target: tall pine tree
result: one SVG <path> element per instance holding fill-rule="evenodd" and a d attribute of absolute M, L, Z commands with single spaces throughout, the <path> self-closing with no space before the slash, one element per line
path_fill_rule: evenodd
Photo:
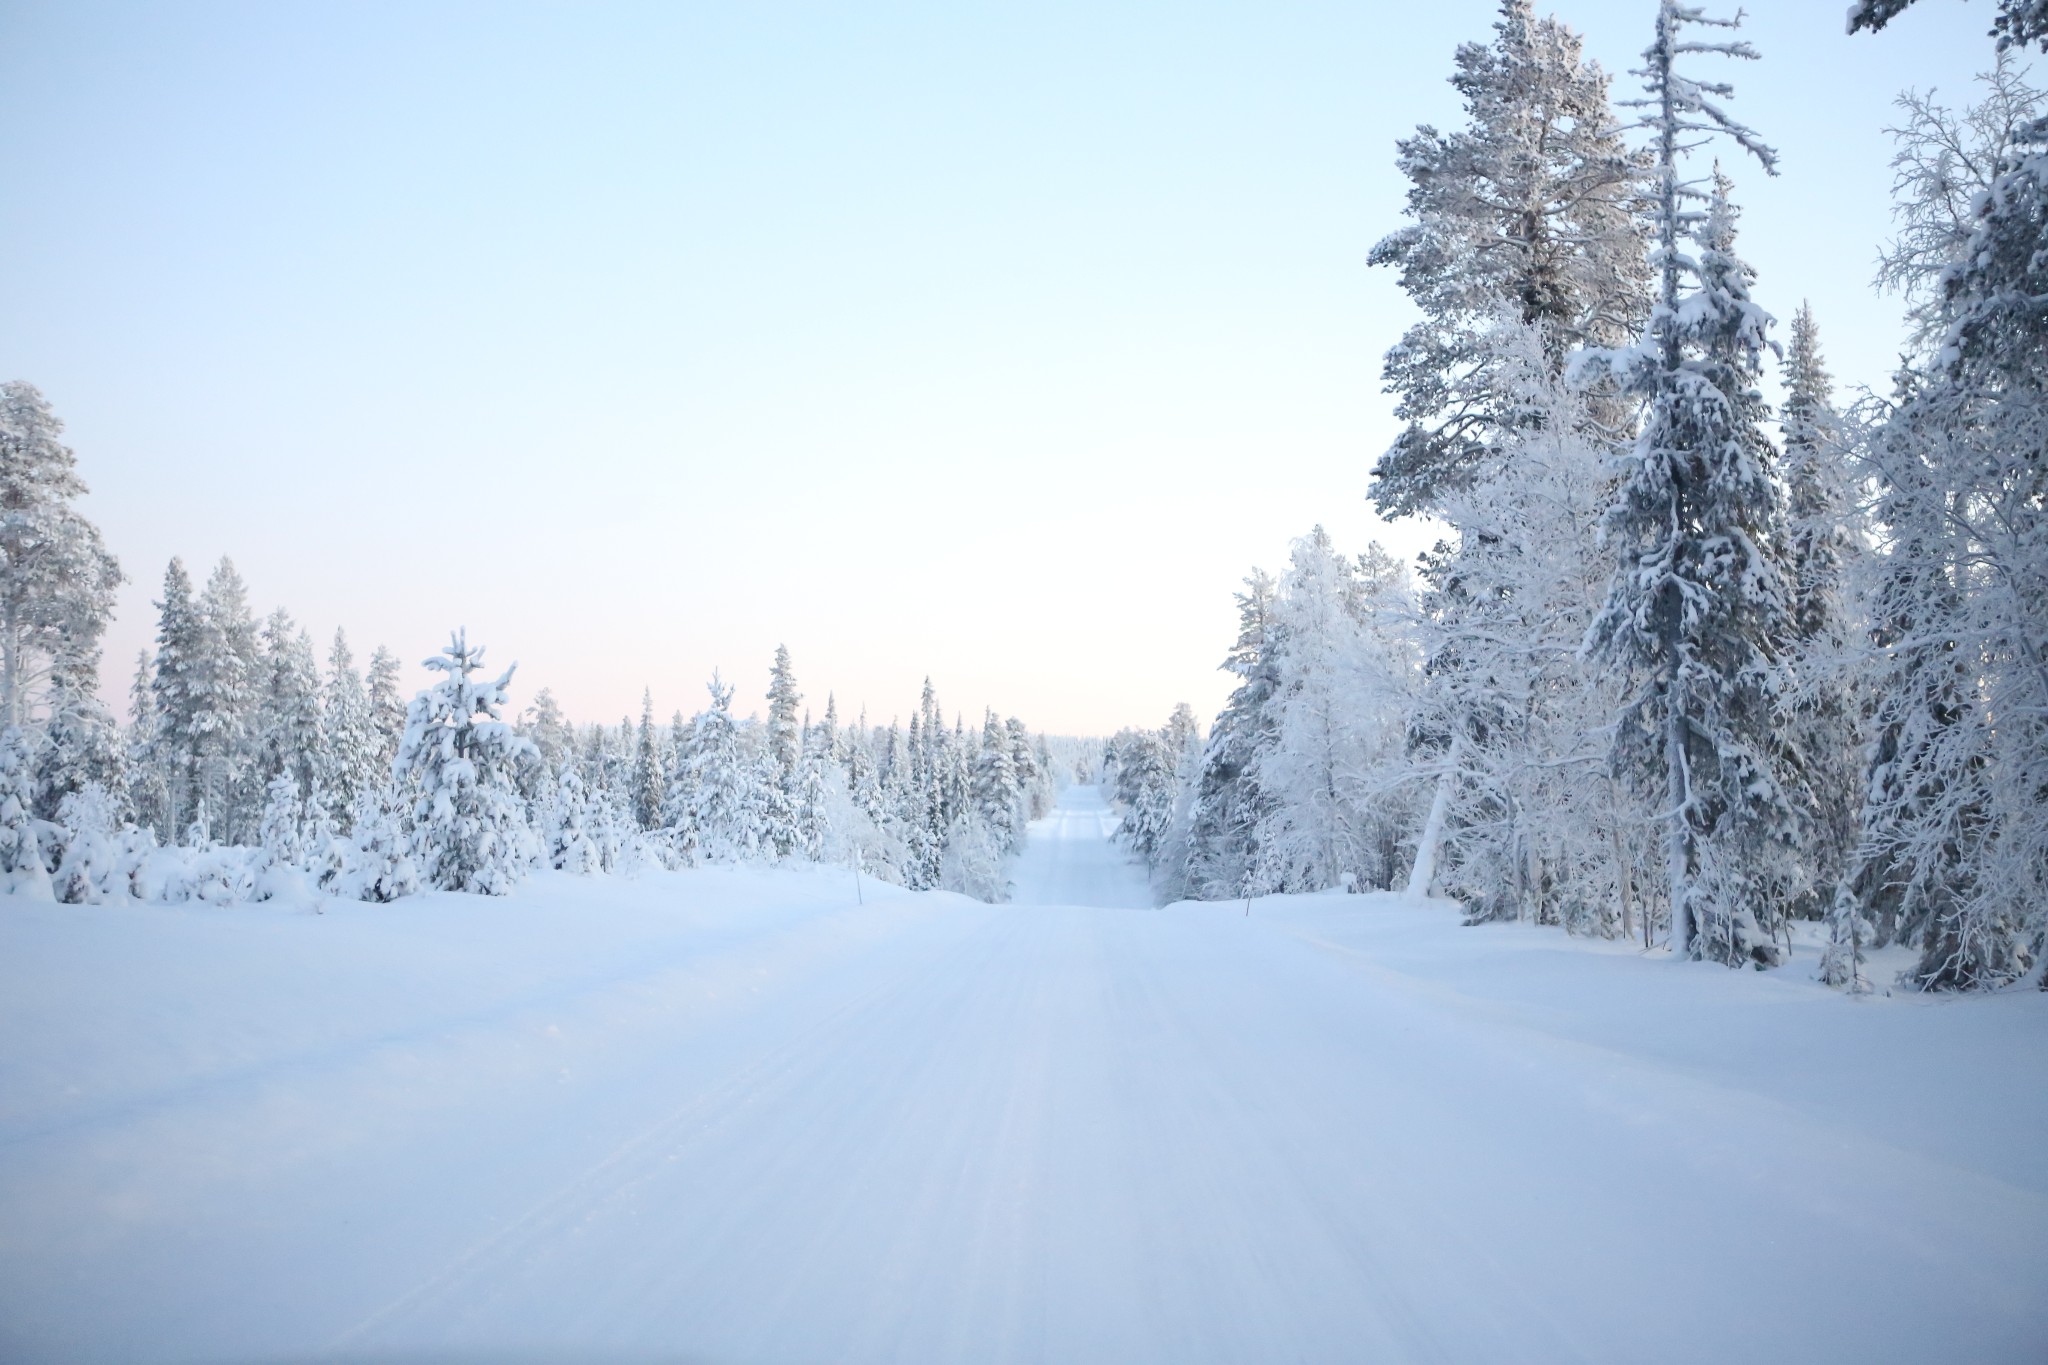
<path fill-rule="evenodd" d="M 1758 381 L 1771 318 L 1749 299 L 1750 270 L 1734 253 L 1735 213 L 1718 172 L 1711 195 L 1684 177 L 1683 155 L 1705 135 L 1725 134 L 1771 169 L 1776 154 L 1720 107 L 1728 86 L 1694 80 L 1676 69 L 1681 55 L 1704 52 L 1754 60 L 1748 44 L 1697 41 L 1685 31 L 1701 24 L 1734 27 L 1673 0 L 1662 0 L 1645 68 L 1647 125 L 1655 137 L 1658 301 L 1643 339 L 1629 351 L 1585 352 L 1584 374 L 1608 373 L 1648 406 L 1642 430 L 1606 526 L 1620 563 L 1589 643 L 1633 685 L 1617 741 L 1617 762 L 1636 780 L 1661 785 L 1673 953 L 1771 966 L 1781 959 L 1773 937 L 1787 888 L 1781 881 L 1786 842 L 1798 836 L 1802 802 L 1786 789 L 1777 760 L 1774 726 L 1780 655 L 1790 631 L 1790 598 L 1775 548 L 1782 518 Z"/>

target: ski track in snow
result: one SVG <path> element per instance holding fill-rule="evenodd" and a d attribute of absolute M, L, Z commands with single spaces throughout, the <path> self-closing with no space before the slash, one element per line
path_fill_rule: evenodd
<path fill-rule="evenodd" d="M 846 873 L 717 871 L 616 881 L 545 877 L 508 902 L 453 896 L 331 912 L 0 906 L 0 1359 L 12 1361 L 1328 1361 L 1417 1362 L 2038 1360 L 2048 1328 L 2048 1005 L 2037 998 L 1848 1001 L 1799 980 L 1672 965 L 1513 927 L 1461 931 L 1450 907 L 1385 897 L 1299 897 L 1155 910 L 1097 792 L 1081 788 L 1032 831 L 1007 907 L 852 883 Z"/>

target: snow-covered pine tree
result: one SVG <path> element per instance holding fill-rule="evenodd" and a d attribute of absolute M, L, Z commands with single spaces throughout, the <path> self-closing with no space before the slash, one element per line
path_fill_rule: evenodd
<path fill-rule="evenodd" d="M 2048 162 L 2048 120 L 2021 132 L 1980 208 L 1974 236 L 1944 279 L 1949 327 L 1929 372 L 1904 395 L 1873 447 L 1881 488 L 1877 513 L 1889 543 L 1871 613 L 1883 646 L 1873 770 L 1863 815 L 1856 886 L 1873 921 L 1897 920 L 1899 935 L 1923 948 L 1912 981 L 1926 989 L 1990 988 L 2024 976 L 2048 944 L 2048 669 L 2048 477 L 2040 453 L 2048 447 Z"/>
<path fill-rule="evenodd" d="M 66 799 L 93 786 L 116 819 L 127 811 L 129 788 L 128 762 L 117 723 L 97 694 L 98 651 L 96 642 L 88 654 L 80 656 L 67 650 L 52 664 L 45 693 L 47 712 L 33 759 L 36 815 L 41 819 L 54 820 Z"/>
<path fill-rule="evenodd" d="M 816 743 L 820 752 L 835 761 L 842 757 L 841 743 L 835 695 L 829 691 L 825 711 L 817 727 Z"/>
<path fill-rule="evenodd" d="M 256 714 L 261 675 L 258 629 L 248 602 L 246 586 L 229 558 L 221 558 L 198 602 L 202 651 L 191 673 L 194 707 L 192 720 L 196 782 L 209 810 L 212 836 L 232 845 L 253 840 L 266 784 L 261 781 Z"/>
<path fill-rule="evenodd" d="M 323 761 L 317 783 L 327 799 L 329 813 L 343 830 L 350 829 L 358 795 L 382 781 L 386 769 L 380 770 L 377 738 L 374 731 L 368 694 L 357 670 L 344 631 L 337 629 L 330 652 L 329 669 L 321 700 L 323 739 L 321 750 Z"/>
<path fill-rule="evenodd" d="M 27 740 L 19 726 L 9 725 L 0 730 L 0 888 L 31 899 L 49 901 L 55 898 L 44 856 L 37 822 L 32 813 L 33 800 Z"/>
<path fill-rule="evenodd" d="M 549 832 L 549 861 L 555 869 L 586 875 L 602 871 L 603 857 L 590 832 L 591 812 L 589 799 L 576 763 L 564 763 L 560 769 L 556 795 L 552 805 L 552 827 Z"/>
<path fill-rule="evenodd" d="M 667 785 L 652 708 L 651 688 L 643 691 L 643 709 L 635 737 L 633 770 L 631 775 L 630 806 L 636 825 L 644 832 L 660 827 L 663 799 Z"/>
<path fill-rule="evenodd" d="M 145 829 L 154 831 L 159 839 L 165 839 L 170 830 L 170 800 L 169 767 L 161 722 L 156 705 L 153 656 L 146 648 L 139 652 L 136 672 L 130 689 L 130 725 L 128 739 L 129 797 L 135 820 Z"/>
<path fill-rule="evenodd" d="M 1280 687 L 1275 663 L 1281 640 L 1274 610 L 1276 583 L 1266 572 L 1254 569 L 1236 599 L 1240 618 L 1238 638 L 1222 667 L 1240 680 L 1211 729 L 1193 802 L 1186 883 L 1189 894 L 1199 899 L 1227 899 L 1248 893 L 1259 854 L 1256 835 L 1270 802 L 1259 786 L 1259 759 L 1276 739 L 1278 715 L 1275 699 Z"/>
<path fill-rule="evenodd" d="M 1020 808 L 1026 822 L 1044 817 L 1051 809 L 1053 794 L 1050 777 L 1040 758 L 1028 727 L 1020 718 L 1010 717 L 1005 723 L 1005 731 L 1011 750 L 1011 765 L 1019 796 Z"/>
<path fill-rule="evenodd" d="M 1821 918 L 1832 908 L 1855 838 L 1865 776 L 1861 740 L 1861 707 L 1845 660 L 1852 633 L 1843 580 L 1853 548 L 1851 478 L 1844 432 L 1832 403 L 1831 383 L 1820 352 L 1818 330 L 1810 306 L 1803 304 L 1794 319 L 1783 371 L 1785 397 L 1780 417 L 1788 511 L 1786 537 L 1792 634 L 1787 688 L 1782 699 L 1781 747 L 1784 761 L 1801 775 L 1808 799 L 1807 881 L 1789 911 L 1798 918 Z"/>
<path fill-rule="evenodd" d="M 371 728 L 379 772 L 388 771 L 407 724 L 408 707 L 400 688 L 400 666 L 396 656 L 380 644 L 373 653 L 367 678 Z"/>
<path fill-rule="evenodd" d="M 833 800 L 836 788 L 843 793 L 843 782 L 839 780 L 837 765 L 820 745 L 808 745 L 802 761 L 795 799 L 795 811 L 798 841 L 795 853 L 813 862 L 822 860 L 834 833 L 832 825 L 834 811 L 842 804 Z"/>
<path fill-rule="evenodd" d="M 795 681 L 791 659 L 786 646 L 778 645 L 771 670 L 771 681 L 767 696 L 769 704 L 768 725 L 769 750 L 776 782 L 786 792 L 794 790 L 801 751 L 800 707 L 802 698 Z"/>
<path fill-rule="evenodd" d="M 981 744 L 974 757 L 970 781 L 970 806 L 1005 854 L 1014 851 L 1023 840 L 1023 813 L 1019 805 L 1010 738 L 992 709 L 986 709 Z"/>
<path fill-rule="evenodd" d="M 690 785 L 693 800 L 692 823 L 700 856 L 709 862 L 738 862 L 752 859 L 763 842 L 757 772 L 744 747 L 730 708 L 734 690 L 715 674 L 708 686 L 712 704 L 696 716 L 691 740 Z"/>
<path fill-rule="evenodd" d="M 1672 947 L 1677 956 L 1774 966 L 1781 956 L 1774 938 L 1791 885 L 1785 857 L 1800 837 L 1805 800 L 1786 789 L 1774 731 L 1781 652 L 1790 633 L 1790 596 L 1776 549 L 1783 521 L 1758 381 L 1771 318 L 1749 296 L 1750 269 L 1734 254 L 1735 212 L 1718 171 L 1711 196 L 1684 177 L 1682 155 L 1705 137 L 1724 133 L 1771 170 L 1776 154 L 1720 107 L 1731 87 L 1693 80 L 1675 69 L 1679 56 L 1700 52 L 1755 59 L 1747 43 L 1693 41 L 1684 30 L 1697 25 L 1735 27 L 1674 0 L 1661 0 L 1654 42 L 1645 54 L 1646 125 L 1655 135 L 1658 302 L 1642 340 L 1633 349 L 1582 352 L 1582 375 L 1608 374 L 1647 403 L 1645 420 L 1606 528 L 1620 563 L 1588 645 L 1629 679 L 1632 691 L 1617 739 L 1617 763 L 1635 782 L 1662 786 Z M 1698 247 L 1697 258 L 1680 249 L 1688 235 Z"/>
<path fill-rule="evenodd" d="M 522 877 L 532 855 L 532 837 L 518 789 L 516 766 L 539 759 L 534 747 L 501 718 L 515 665 L 492 682 L 479 680 L 484 650 L 468 646 L 465 632 L 456 631 L 449 646 L 424 664 L 442 677 L 413 700 L 394 766 L 394 778 L 411 793 L 411 853 L 426 884 L 437 889 L 506 895 Z"/>
<path fill-rule="evenodd" d="M 1120 813 L 1118 837 L 1149 867 L 1156 865 L 1174 804 L 1177 751 L 1170 743 L 1165 731 L 1124 729 L 1105 745 L 1104 770 L 1112 776 L 1111 791 Z"/>
<path fill-rule="evenodd" d="M 158 727 L 157 756 L 167 783 L 168 799 L 163 832 L 166 844 L 177 839 L 188 826 L 199 798 L 198 757 L 208 643 L 192 584 L 181 559 L 174 557 L 167 566 L 159 608 L 153 686 Z"/>
<path fill-rule="evenodd" d="M 1164 732 L 1169 752 L 1175 755 L 1170 791 L 1170 805 L 1153 864 L 1153 885 L 1163 904 L 1188 897 L 1187 879 L 1193 830 L 1192 819 L 1205 748 L 1200 722 L 1190 706 L 1179 702 L 1170 716 Z"/>
<path fill-rule="evenodd" d="M 124 579 L 116 560 L 104 547 L 99 531 L 74 505 L 87 488 L 77 474 L 75 454 L 58 439 L 64 427 L 40 392 L 25 381 L 0 383 L 0 725 L 27 726 L 46 705 L 53 669 L 67 670 L 73 689 L 85 693 L 96 692 L 99 643 L 112 613 L 114 591 Z"/>
<path fill-rule="evenodd" d="M 2000 0 L 1992 31 L 2000 50 L 2038 43 L 2048 52 L 2048 0 Z M 1916 0 L 1855 0 L 1849 12 L 1849 32 L 1881 29 Z"/>
<path fill-rule="evenodd" d="M 269 786 L 280 775 L 290 776 L 301 801 L 325 802 L 322 780 L 330 764 L 327 751 L 330 738 L 322 712 L 319 677 L 311 640 L 280 607 L 267 619 L 261 637 L 257 696 L 253 729 L 256 758 L 255 775 L 266 783 L 266 807 L 276 794 Z"/>
<path fill-rule="evenodd" d="M 257 844 L 275 863 L 287 867 L 301 867 L 305 854 L 305 800 L 297 777 L 289 769 L 280 771 L 267 783 L 265 803 L 260 816 Z"/>
<path fill-rule="evenodd" d="M 799 851 L 804 841 L 801 829 L 799 779 L 792 776 L 787 786 L 771 751 L 764 747 L 755 760 L 755 776 L 751 787 L 756 808 L 755 821 L 759 830 L 759 855 L 769 859 L 788 857 Z"/>
<path fill-rule="evenodd" d="M 1648 302 L 1643 233 L 1638 211 L 1645 168 L 1642 158 L 1625 147 L 1608 104 L 1608 77 L 1584 57 L 1579 37 L 1554 18 L 1537 18 L 1529 0 L 1502 0 L 1493 42 L 1460 45 L 1451 82 L 1465 102 L 1466 126 L 1448 134 L 1425 125 L 1399 144 L 1399 166 L 1411 181 L 1407 212 L 1413 221 L 1375 246 L 1370 261 L 1400 269 L 1403 287 L 1425 315 L 1386 356 L 1384 379 L 1408 425 L 1374 470 L 1373 498 L 1387 516 L 1430 510 L 1442 495 L 1483 475 L 1499 462 L 1501 437 L 1519 418 L 1494 370 L 1497 354 L 1485 341 L 1505 310 L 1524 325 L 1541 325 L 1557 368 L 1573 347 L 1623 345 L 1640 325 Z"/>
<path fill-rule="evenodd" d="M 551 690 L 544 687 L 538 691 L 523 718 L 522 731 L 534 744 L 547 775 L 558 775 L 574 757 L 575 736 Z"/>

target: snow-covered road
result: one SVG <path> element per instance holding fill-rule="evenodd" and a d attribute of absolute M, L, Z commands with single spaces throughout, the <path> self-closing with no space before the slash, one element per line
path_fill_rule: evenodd
<path fill-rule="evenodd" d="M 1011 905 L 1117 908 L 1151 908 L 1155 902 L 1143 868 L 1111 839 L 1119 821 L 1096 786 L 1068 788 L 1054 812 L 1031 826 L 1029 838 L 1013 872 Z"/>
<path fill-rule="evenodd" d="M 2048 1001 L 1845 1000 L 1797 978 L 1680 967 L 1517 927 L 1459 930 L 1452 909 L 1385 897 L 1311 897 L 1145 911 L 1144 882 L 1109 843 L 1099 795 L 1082 789 L 1034 833 L 1009 907 L 867 887 L 861 906 L 845 873 L 712 871 L 621 880 L 544 877 L 508 902 L 447 895 L 315 915 L 273 909 L 0 907 L 0 1360 L 52 1360 L 513 1360 L 763 1362 L 1738 1361 L 2039 1360 L 2048 1316 Z"/>

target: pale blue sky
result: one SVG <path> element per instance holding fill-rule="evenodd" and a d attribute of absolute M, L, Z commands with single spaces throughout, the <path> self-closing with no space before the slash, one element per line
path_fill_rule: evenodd
<path fill-rule="evenodd" d="M 1365 267 L 1368 247 L 1401 221 L 1392 143 L 1419 121 L 1456 122 L 1451 48 L 1489 34 L 1491 2 L 1213 5 L 118 5 L 0 4 L 0 112 L 10 174 L 0 205 L 0 375 L 37 382 L 68 422 L 98 518 L 131 577 L 109 645 L 109 691 L 123 691 L 169 556 L 236 558 L 262 610 L 283 603 L 324 642 L 335 626 L 416 660 L 460 623 L 584 719 L 617 718 L 652 684 L 658 708 L 694 710 L 715 664 L 757 705 L 773 645 L 788 642 L 807 691 L 886 717 L 910 706 L 927 671 L 949 707 L 991 703 L 1049 729 L 1101 731 L 1221 700 L 1236 581 L 1318 520 L 1354 550 L 1373 534 L 1415 549 L 1416 528 L 1380 529 L 1363 500 L 1367 470 L 1393 430 L 1378 359 L 1411 317 L 1390 275 Z M 1881 383 L 1899 338 L 1896 304 L 1866 288 L 1886 214 L 1888 100 L 1909 82 L 1955 91 L 1989 59 L 1987 1 L 1927 0 L 1878 38 L 1842 36 L 1844 0 L 1768 0 L 1748 30 L 1766 60 L 1736 69 L 1737 109 L 1785 153 L 1782 181 L 1736 170 L 1760 301 L 1784 318 L 1810 296 L 1838 375 Z M 1616 72 L 1644 46 L 1648 0 L 1562 0 L 1554 7 Z"/>

